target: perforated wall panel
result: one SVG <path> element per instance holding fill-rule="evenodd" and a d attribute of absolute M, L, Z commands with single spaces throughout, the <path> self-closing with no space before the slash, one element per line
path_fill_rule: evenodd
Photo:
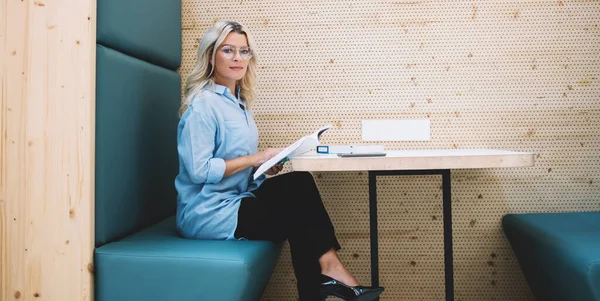
<path fill-rule="evenodd" d="M 250 28 L 257 43 L 259 62 L 257 91 L 259 96 L 253 108 L 260 131 L 260 149 L 284 146 L 328 123 L 336 125 L 322 137 L 325 144 L 361 144 L 361 119 L 431 119 L 431 141 L 381 141 L 387 149 L 495 148 L 536 153 L 536 167 L 508 169 L 456 170 L 452 172 L 452 188 L 454 247 L 455 300 L 533 300 L 501 227 L 501 216 L 510 212 L 600 211 L 600 2 L 592 0 L 558 1 L 345 1 L 323 0 L 315 1 L 183 0 L 183 62 L 180 72 L 185 78 L 195 62 L 197 42 L 207 28 L 220 19 L 236 19 Z M 387 289 L 380 300 L 444 300 L 443 228 L 441 178 L 437 176 L 378 177 L 378 196 L 380 247 L 380 282 Z M 342 245 L 341 258 L 362 284 L 370 284 L 370 263 L 367 174 L 356 172 L 314 173 Z M 289 251 L 287 246 L 262 300 L 298 300 Z"/>

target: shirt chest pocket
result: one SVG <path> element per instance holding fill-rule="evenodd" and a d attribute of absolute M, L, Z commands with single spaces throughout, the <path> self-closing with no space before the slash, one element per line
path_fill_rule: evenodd
<path fill-rule="evenodd" d="M 229 155 L 233 158 L 250 154 L 249 147 L 249 138 L 250 132 L 248 124 L 244 121 L 233 120 L 229 121 L 224 121 L 224 135 L 223 139 L 226 145 L 227 153 Z"/>

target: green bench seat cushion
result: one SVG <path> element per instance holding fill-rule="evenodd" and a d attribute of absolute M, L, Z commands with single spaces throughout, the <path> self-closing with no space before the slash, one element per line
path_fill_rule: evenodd
<path fill-rule="evenodd" d="M 181 36 L 182 32 L 181 19 L 182 10 L 181 1 L 167 0 L 97 0 L 97 42 L 126 54 L 175 71 L 181 63 L 182 41 Z"/>
<path fill-rule="evenodd" d="M 174 217 L 170 217 L 157 224 L 117 242 L 113 242 L 96 249 L 95 254 L 95 262 L 97 301 L 163 301 L 167 300 L 188 301 L 210 300 L 253 301 L 259 300 L 274 268 L 282 245 L 265 241 L 236 241 L 190 240 L 180 237 L 177 232 Z"/>
<path fill-rule="evenodd" d="M 537 300 L 557 300 L 600 301 L 600 212 L 588 212 L 584 213 L 553 213 L 509 214 L 503 218 L 503 227 L 530 287 Z"/>
<path fill-rule="evenodd" d="M 95 237 L 96 246 L 121 238 L 175 213 L 176 193 L 173 183 L 178 171 L 178 161 L 176 145 L 176 137 L 181 97 L 180 75 L 176 72 L 133 58 L 111 49 L 97 45 L 96 99 L 96 112 Z"/>

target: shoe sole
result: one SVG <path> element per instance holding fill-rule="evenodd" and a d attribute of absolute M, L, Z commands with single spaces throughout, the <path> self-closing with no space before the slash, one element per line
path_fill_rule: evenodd
<path fill-rule="evenodd" d="M 360 295 L 353 299 L 348 301 L 371 301 L 380 296 L 384 289 L 375 289 L 371 291 L 362 295 Z"/>
<path fill-rule="evenodd" d="M 343 296 L 336 294 L 332 294 L 330 295 L 347 301 L 371 301 L 378 297 L 385 290 L 382 288 L 378 289 L 375 289 L 371 291 L 362 295 L 356 296 L 357 297 L 349 300 L 344 299 L 344 296 Z M 328 295 L 326 295 L 321 297 L 321 300 L 324 301 L 327 299 Z"/>

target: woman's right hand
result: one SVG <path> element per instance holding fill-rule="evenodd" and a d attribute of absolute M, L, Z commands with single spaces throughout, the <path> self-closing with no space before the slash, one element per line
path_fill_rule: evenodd
<path fill-rule="evenodd" d="M 273 157 L 283 150 L 283 148 L 269 148 L 263 151 L 259 152 L 258 152 L 252 155 L 252 163 L 253 167 L 259 167 L 259 166 Z"/>

